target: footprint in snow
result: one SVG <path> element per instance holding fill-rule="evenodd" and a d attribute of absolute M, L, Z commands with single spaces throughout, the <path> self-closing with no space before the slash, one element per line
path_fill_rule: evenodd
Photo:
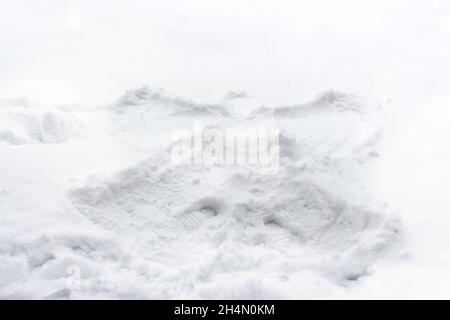
<path fill-rule="evenodd" d="M 196 211 L 192 211 L 186 212 L 180 215 L 178 218 L 179 221 L 184 228 L 188 230 L 193 230 L 198 228 L 203 224 L 209 219 L 216 216 L 217 214 L 216 210 L 212 208 L 203 208 L 201 209 Z"/>

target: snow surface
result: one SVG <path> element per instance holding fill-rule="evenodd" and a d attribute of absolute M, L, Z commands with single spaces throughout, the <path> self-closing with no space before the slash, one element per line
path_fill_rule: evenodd
<path fill-rule="evenodd" d="M 378 159 L 377 142 L 380 138 L 379 107 L 372 107 L 355 96 L 333 91 L 323 93 L 311 102 L 292 106 L 268 108 L 243 95 L 228 95 L 221 104 L 204 105 L 169 96 L 162 91 L 142 88 L 129 91 L 112 105 L 86 111 L 37 109 L 27 106 L 4 103 L 1 110 L 10 125 L 3 129 L 0 167 L 2 171 L 1 198 L 1 247 L 2 260 L 1 295 L 5 298 L 97 298 L 293 298 L 329 295 L 336 291 L 349 290 L 373 272 L 373 266 L 380 258 L 396 255 L 403 250 L 401 224 L 382 204 L 373 199 L 369 179 Z M 248 127 L 257 123 L 271 123 L 281 129 L 279 169 L 274 172 L 261 172 L 259 166 L 174 164 L 170 158 L 171 133 L 178 128 L 190 128 L 200 119 L 209 127 Z M 80 268 L 81 288 L 66 288 L 68 273 L 74 265 Z"/>
<path fill-rule="evenodd" d="M 448 199 L 450 119 L 448 84 L 450 80 L 450 3 L 443 1 L 394 0 L 366 1 L 354 0 L 280 1 L 276 0 L 168 1 L 1 0 L 0 9 L 0 93 L 0 298 L 5 299 L 125 299 L 228 298 L 232 299 L 393 298 L 450 298 L 450 203 Z M 198 123 L 211 130 L 274 128 L 279 130 L 280 161 L 275 171 L 249 165 L 205 164 L 175 164 L 170 156 L 174 148 L 173 133 L 178 130 L 192 131 Z M 170 94 L 154 85 L 170 89 Z"/>

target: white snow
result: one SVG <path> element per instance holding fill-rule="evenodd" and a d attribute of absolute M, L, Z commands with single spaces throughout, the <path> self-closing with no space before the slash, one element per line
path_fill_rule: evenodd
<path fill-rule="evenodd" d="M 34 115 L 39 129 L 41 146 L 8 144 L 2 146 L 2 261 L 2 274 L 8 275 L 11 269 L 23 270 L 20 277 L 2 277 L 1 295 L 6 298 L 23 297 L 46 298 L 63 291 L 63 297 L 80 298 L 100 297 L 117 298 L 296 298 L 306 294 L 300 284 L 306 281 L 319 281 L 317 290 L 344 290 L 370 274 L 373 264 L 379 259 L 402 250 L 401 224 L 381 204 L 373 200 L 367 182 L 371 169 L 378 162 L 376 142 L 379 134 L 378 111 L 352 95 L 327 91 L 311 102 L 287 107 L 255 108 L 253 99 L 246 114 L 234 112 L 235 104 L 202 105 L 167 96 L 164 92 L 143 88 L 128 92 L 113 105 L 82 112 L 66 111 L 43 111 L 12 106 L 3 107 L 12 114 L 18 110 L 29 116 Z M 281 128 L 279 168 L 274 172 L 262 172 L 258 166 L 225 164 L 209 166 L 172 163 L 170 157 L 171 132 L 176 128 L 189 128 L 200 119 L 209 127 L 248 127 L 257 123 L 270 123 Z M 67 269 L 77 265 L 81 273 L 81 288 L 66 288 Z M 241 110 L 247 106 L 248 98 L 241 97 Z M 66 134 L 71 120 L 74 124 L 72 135 Z M 252 288 L 241 291 L 242 286 Z"/>
<path fill-rule="evenodd" d="M 5 49 L 0 52 L 0 272 L 0 298 L 53 299 L 188 299 L 450 298 L 450 228 L 448 191 L 450 120 L 448 87 L 450 70 L 448 37 L 450 6 L 443 1 L 330 1 L 191 1 L 97 1 L 71 0 L 70 5 L 44 0 L 31 3 L 4 0 L 0 6 L 0 42 Z M 173 152 L 181 142 L 174 139 L 174 132 L 194 132 L 199 127 L 218 134 L 233 130 L 274 130 L 279 133 L 279 160 L 270 167 L 246 163 L 174 163 Z M 203 153 L 213 140 L 205 140 L 200 149 Z M 236 158 L 243 155 L 236 146 Z"/>

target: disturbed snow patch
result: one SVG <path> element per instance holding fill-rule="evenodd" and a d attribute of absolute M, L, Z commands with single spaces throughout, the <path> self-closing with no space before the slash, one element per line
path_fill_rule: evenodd
<path fill-rule="evenodd" d="M 369 278 L 377 261 L 401 245 L 400 225 L 372 195 L 370 186 L 380 155 L 377 145 L 381 135 L 377 109 L 351 95 L 330 91 L 305 104 L 275 108 L 264 106 L 243 93 L 230 93 L 218 104 L 200 104 L 184 99 L 174 98 L 160 90 L 142 89 L 128 92 L 113 105 L 88 110 L 70 109 L 45 110 L 11 102 L 0 104 L 1 158 L 0 213 L 0 297 L 64 299 L 91 298 L 302 298 L 342 296 L 348 289 L 359 285 L 361 277 Z M 175 130 L 192 130 L 199 121 L 206 128 L 224 132 L 229 129 L 276 128 L 279 133 L 279 159 L 274 170 L 264 170 L 256 164 L 197 163 L 176 165 L 171 157 L 174 144 L 171 136 Z"/>
<path fill-rule="evenodd" d="M 69 140 L 74 130 L 76 130 L 77 122 L 66 114 L 56 110 L 38 110 L 29 108 L 24 104 L 17 105 L 17 104 L 2 103 L 0 106 L 0 144 L 3 143 L 15 145 L 39 143 L 63 143 Z"/>
<path fill-rule="evenodd" d="M 364 104 L 353 96 L 334 92 L 324 93 L 311 103 L 292 107 L 270 108 L 246 104 L 248 97 L 241 95 L 228 96 L 220 105 L 200 105 L 180 99 L 167 98 L 162 92 L 153 92 L 145 88 L 128 92 L 113 108 L 112 120 L 119 129 L 116 136 L 119 140 L 134 144 L 148 152 L 146 159 L 106 178 L 91 177 L 84 185 L 73 189 L 68 195 L 76 208 L 93 223 L 113 233 L 130 251 L 170 273 L 170 280 L 160 277 L 147 284 L 158 286 L 177 282 L 177 289 L 168 292 L 169 296 L 210 297 L 237 297 L 225 290 L 222 294 L 207 288 L 236 283 L 240 279 L 267 277 L 281 288 L 292 291 L 292 283 L 271 279 L 274 274 L 281 279 L 295 279 L 308 270 L 337 286 L 345 285 L 371 273 L 371 264 L 400 244 L 399 222 L 386 214 L 385 210 L 371 198 L 367 176 L 377 160 L 376 142 L 381 131 L 375 117 Z M 179 127 L 189 128 L 198 119 L 215 128 L 252 126 L 256 123 L 275 124 L 280 130 L 280 166 L 275 173 L 267 173 L 247 165 L 219 165 L 205 166 L 172 164 L 170 156 L 170 132 Z M 278 296 L 275 292 L 271 294 L 261 292 L 241 297 Z M 292 293 L 292 297 L 303 295 L 301 291 Z"/>

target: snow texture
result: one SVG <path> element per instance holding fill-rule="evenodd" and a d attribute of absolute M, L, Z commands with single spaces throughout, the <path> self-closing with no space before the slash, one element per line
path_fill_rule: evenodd
<path fill-rule="evenodd" d="M 2 171 L 0 211 L 1 298 L 295 298 L 333 295 L 358 285 L 362 279 L 370 276 L 377 261 L 403 251 L 402 225 L 380 201 L 373 198 L 369 187 L 371 174 L 379 159 L 377 146 L 380 136 L 379 109 L 350 94 L 332 91 L 322 93 L 308 103 L 273 108 L 262 105 L 242 93 L 230 93 L 218 104 L 200 104 L 145 87 L 129 91 L 112 105 L 85 111 L 76 111 L 65 108 L 45 110 L 28 106 L 3 103 L 0 111 L 7 124 L 1 126 L 2 139 L 0 167 Z M 173 164 L 170 159 L 171 133 L 178 128 L 192 128 L 199 119 L 210 128 L 248 127 L 269 123 L 280 129 L 280 163 L 277 172 L 265 172 L 248 165 L 217 165 Z M 78 287 L 69 284 L 78 279 Z M 79 278 L 73 279 L 72 268 Z"/>

